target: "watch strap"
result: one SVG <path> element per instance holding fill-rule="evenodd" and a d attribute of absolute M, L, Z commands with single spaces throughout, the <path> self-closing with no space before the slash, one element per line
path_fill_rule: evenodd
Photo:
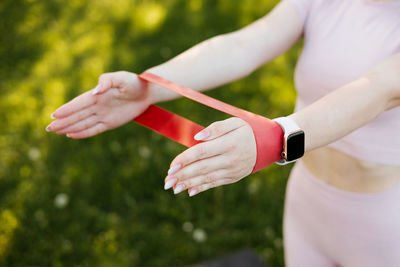
<path fill-rule="evenodd" d="M 283 138 L 286 139 L 290 134 L 291 133 L 301 130 L 301 129 L 297 124 L 296 122 L 291 119 L 287 117 L 279 117 L 272 120 L 276 122 L 280 125 L 284 132 Z M 281 155 L 281 159 L 275 162 L 276 164 L 281 165 L 286 165 L 295 162 L 296 160 L 289 161 L 287 160 L 282 156 Z M 283 151 L 283 145 L 282 147 L 282 153 Z M 283 142 L 281 143 L 284 143 L 284 140 L 282 140 Z"/>
<path fill-rule="evenodd" d="M 283 131 L 284 129 L 284 134 L 286 135 L 294 131 L 296 131 L 300 129 L 300 127 L 291 119 L 287 117 L 279 117 L 272 120 L 276 122 L 282 127 Z"/>

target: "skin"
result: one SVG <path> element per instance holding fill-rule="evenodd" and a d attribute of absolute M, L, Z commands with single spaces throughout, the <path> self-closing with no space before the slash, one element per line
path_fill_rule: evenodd
<path fill-rule="evenodd" d="M 359 79 L 336 90 L 309 106 L 289 116 L 306 132 L 306 154 L 303 160 L 309 169 L 319 178 L 326 181 L 339 188 L 350 191 L 375 192 L 388 189 L 398 182 L 396 175 L 400 170 L 400 166 L 387 166 L 365 162 L 326 147 L 325 146 L 371 121 L 383 112 L 400 105 L 400 55 L 394 55 L 374 67 Z M 197 45 L 173 59 L 148 71 L 198 91 L 206 90 L 240 79 L 284 52 L 298 40 L 303 30 L 301 21 L 296 11 L 287 1 L 283 1 L 271 12 L 264 17 L 248 26 L 235 32 L 215 37 Z M 236 182 L 250 174 L 256 159 L 256 147 L 252 130 L 247 123 L 237 118 L 231 118 L 224 121 L 215 122 L 194 137 L 203 142 L 182 152 L 172 162 L 165 181 L 165 189 L 173 187 L 176 194 L 186 190 L 192 196 L 214 187 Z M 133 73 L 125 72 L 101 74 L 98 84 L 94 90 L 84 93 L 56 110 L 51 116 L 56 119 L 45 129 L 76 139 L 89 137 L 124 124 L 140 114 L 151 104 L 174 99 L 179 97 L 170 91 L 142 81 Z M 341 103 L 341 108 L 337 109 L 337 103 Z"/>

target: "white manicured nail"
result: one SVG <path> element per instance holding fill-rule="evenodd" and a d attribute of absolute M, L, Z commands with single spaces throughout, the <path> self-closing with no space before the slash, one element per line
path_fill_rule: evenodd
<path fill-rule="evenodd" d="M 198 192 L 198 190 L 196 189 L 192 189 L 191 191 L 190 189 L 189 196 L 191 197 L 197 194 Z"/>
<path fill-rule="evenodd" d="M 170 178 L 172 179 L 168 179 L 165 184 L 164 189 L 167 190 L 173 187 L 173 186 L 177 181 L 177 179 L 175 178 Z"/>
<path fill-rule="evenodd" d="M 100 90 L 100 84 L 96 86 L 92 91 L 92 95 L 96 95 Z"/>
<path fill-rule="evenodd" d="M 175 173 L 181 168 L 181 164 L 174 164 L 168 171 L 168 175 L 174 174 Z"/>
<path fill-rule="evenodd" d="M 176 188 L 175 186 L 174 193 L 175 194 L 177 194 L 181 192 L 185 189 L 185 185 L 183 184 L 178 184 Z"/>
<path fill-rule="evenodd" d="M 52 113 L 50 117 L 52 118 L 50 119 L 56 119 Z"/>
<path fill-rule="evenodd" d="M 194 138 L 194 139 L 198 141 L 203 140 L 209 136 L 209 131 L 201 131 L 195 135 Z"/>

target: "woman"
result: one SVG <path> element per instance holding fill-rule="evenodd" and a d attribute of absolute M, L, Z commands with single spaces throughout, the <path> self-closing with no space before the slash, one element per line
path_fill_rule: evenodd
<path fill-rule="evenodd" d="M 285 205 L 284 227 L 285 259 L 288 266 L 400 266 L 400 183 L 400 142 L 398 136 L 400 132 L 400 28 L 400 1 L 344 0 L 284 0 L 264 17 L 250 25 L 235 32 L 215 37 L 197 45 L 173 59 L 147 71 L 199 91 L 210 89 L 243 77 L 288 49 L 304 34 L 305 40 L 304 49 L 296 68 L 296 85 L 298 92 L 296 112 L 288 117 L 306 132 L 305 155 L 294 167 L 289 180 Z M 175 195 L 187 189 L 191 196 L 220 185 L 236 182 L 250 173 L 256 158 L 255 142 L 250 126 L 238 118 L 213 123 L 196 135 L 195 139 L 206 141 L 183 152 L 173 160 L 165 181 L 165 190 L 174 187 Z M 101 74 L 96 89 L 83 94 L 56 110 L 51 116 L 56 119 L 46 129 L 73 138 L 85 138 L 122 125 L 143 112 L 151 104 L 176 98 L 176 94 L 137 79 L 136 74 L 125 72 Z"/>

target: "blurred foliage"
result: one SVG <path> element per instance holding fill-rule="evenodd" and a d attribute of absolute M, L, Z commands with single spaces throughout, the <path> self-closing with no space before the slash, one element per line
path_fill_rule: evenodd
<path fill-rule="evenodd" d="M 76 141 L 44 132 L 52 111 L 75 96 L 95 86 L 99 75 L 104 72 L 123 70 L 138 72 L 169 59 L 199 42 L 213 36 L 240 28 L 265 14 L 275 5 L 277 1 L 257 0 L 233 1 L 229 0 L 74 0 L 69 1 L 1 0 L 0 6 L 0 266 L 185 266 L 200 262 L 243 247 L 251 247 L 271 266 L 283 266 L 282 237 L 282 217 L 285 186 L 290 167 L 272 166 L 235 184 L 214 189 L 191 198 L 184 194 L 176 196 L 170 191 L 163 191 L 163 182 L 170 161 L 185 148 L 133 123 L 89 139 Z M 292 111 L 295 97 L 292 81 L 293 68 L 300 47 L 296 48 L 244 79 L 208 93 L 214 97 L 248 110 L 270 117 L 287 114 Z M 165 104 L 165 106 L 204 125 L 220 119 L 225 116 L 184 99 Z"/>

